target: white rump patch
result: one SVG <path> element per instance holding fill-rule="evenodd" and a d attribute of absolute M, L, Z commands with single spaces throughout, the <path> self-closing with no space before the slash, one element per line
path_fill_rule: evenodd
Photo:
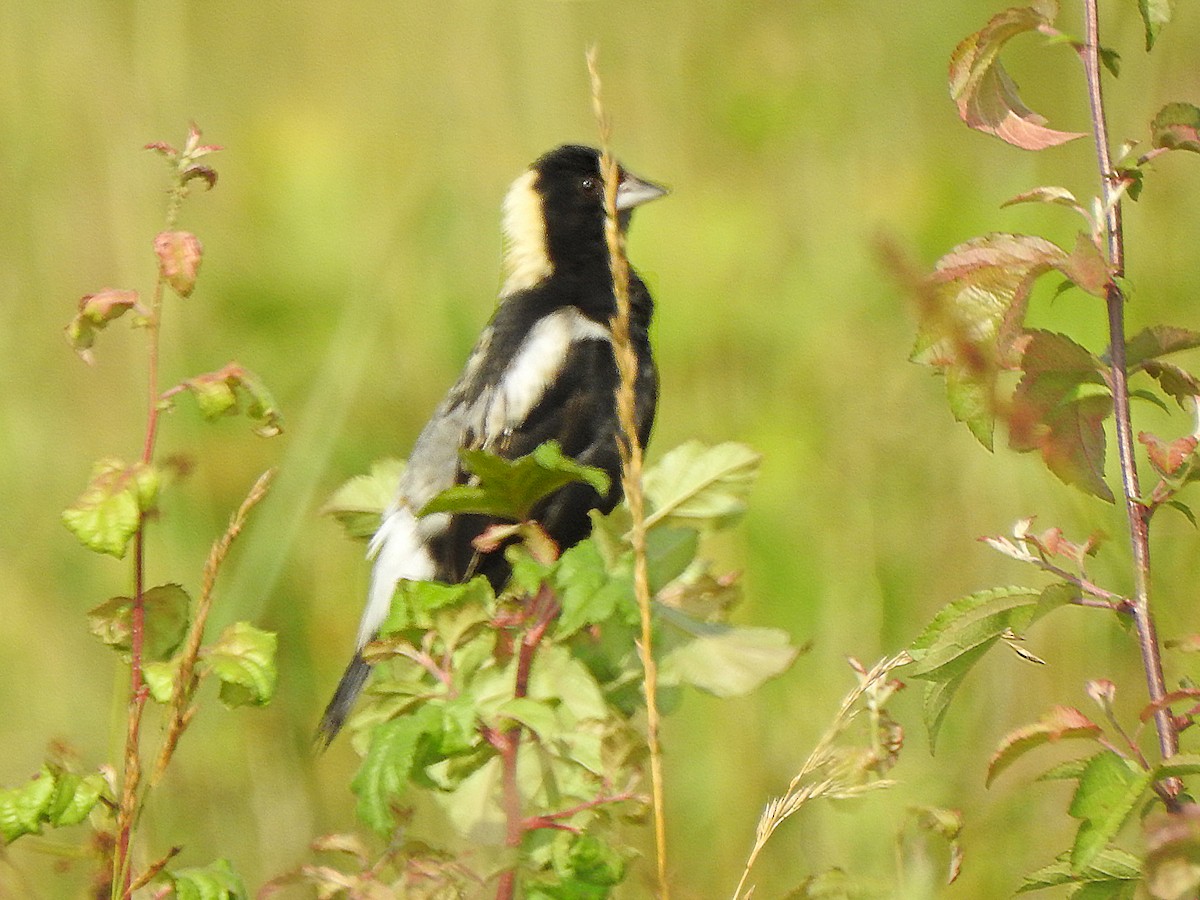
<path fill-rule="evenodd" d="M 500 293 L 502 297 L 533 287 L 551 274 L 553 268 L 547 251 L 542 199 L 536 188 L 537 171 L 530 170 L 515 180 L 503 200 L 502 225 L 504 240 L 503 264 L 504 280 Z"/>
<path fill-rule="evenodd" d="M 401 579 L 416 580 L 430 580 L 436 576 L 435 564 L 418 529 L 417 519 L 406 506 L 395 506 L 387 511 L 379 528 L 370 542 L 367 556 L 375 560 L 369 588 L 367 604 L 360 622 L 356 647 L 360 649 L 371 640 L 388 616 L 396 586 Z"/>

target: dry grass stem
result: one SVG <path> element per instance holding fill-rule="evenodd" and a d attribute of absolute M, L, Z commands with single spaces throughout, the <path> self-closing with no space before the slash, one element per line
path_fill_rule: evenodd
<path fill-rule="evenodd" d="M 592 47 L 586 55 L 591 82 L 593 109 L 601 139 L 601 167 L 605 185 L 606 233 L 617 313 L 612 322 L 613 345 L 619 380 L 616 398 L 622 435 L 618 442 L 622 465 L 622 485 L 632 520 L 631 539 L 634 555 L 634 585 L 641 621 L 639 648 L 644 672 L 644 687 L 647 705 L 647 738 L 650 761 L 656 851 L 658 895 L 662 900 L 669 898 L 666 849 L 665 798 L 659 730 L 661 721 L 657 703 L 657 669 L 653 654 L 651 604 L 646 551 L 646 519 L 644 495 L 642 488 L 643 449 L 639 441 L 635 418 L 635 391 L 637 361 L 630 334 L 629 268 L 615 206 L 619 176 L 618 165 L 609 150 L 611 127 L 604 109 L 596 48 Z"/>

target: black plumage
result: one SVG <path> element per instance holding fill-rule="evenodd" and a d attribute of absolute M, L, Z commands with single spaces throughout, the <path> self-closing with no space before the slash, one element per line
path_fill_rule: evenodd
<path fill-rule="evenodd" d="M 565 145 L 539 158 L 510 188 L 504 202 L 504 280 L 498 306 L 461 374 L 417 439 L 396 495 L 369 547 L 375 565 L 354 656 L 322 718 L 317 735 L 327 744 L 340 729 L 370 671 L 360 652 L 386 618 L 397 582 L 402 579 L 456 582 L 483 573 L 499 591 L 510 573 L 502 552 L 479 554 L 471 543 L 493 520 L 480 515 L 417 514 L 434 495 L 465 478 L 458 459 L 461 448 L 480 448 L 513 459 L 549 440 L 557 440 L 565 454 L 609 473 L 612 485 L 604 497 L 582 482 L 566 486 L 542 502 L 533 516 L 563 550 L 589 534 L 589 510 L 610 511 L 621 498 L 618 414 L 614 397 L 618 383 L 610 324 L 616 310 L 605 231 L 604 186 L 597 150 Z M 657 403 L 658 382 L 648 333 L 654 305 L 643 281 L 631 269 L 629 287 L 631 310 L 630 333 L 636 357 L 635 416 L 642 445 L 648 439 Z M 618 224 L 627 229 L 632 208 L 666 193 L 664 189 L 620 169 L 617 193 Z"/>

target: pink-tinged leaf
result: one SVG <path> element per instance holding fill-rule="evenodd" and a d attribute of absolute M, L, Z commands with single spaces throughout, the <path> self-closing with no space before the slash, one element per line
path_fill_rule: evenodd
<path fill-rule="evenodd" d="M 208 166 L 198 165 L 189 165 L 181 174 L 181 178 L 185 185 L 188 181 L 199 179 L 204 181 L 207 189 L 211 190 L 216 184 L 218 177 L 217 172 L 212 168 Z"/>
<path fill-rule="evenodd" d="M 200 240 L 188 231 L 170 231 L 157 234 L 154 243 L 154 249 L 159 261 L 160 275 L 180 297 L 189 297 L 194 287 L 203 252 Z"/>
<path fill-rule="evenodd" d="M 1138 439 L 1147 449 L 1148 457 L 1152 465 L 1160 474 L 1168 476 L 1175 474 L 1192 456 L 1197 446 L 1197 437 L 1189 435 L 1181 437 L 1171 442 L 1167 442 L 1149 432 L 1139 432 Z"/>
<path fill-rule="evenodd" d="M 95 465 L 88 485 L 76 501 L 61 514 L 64 524 L 88 549 L 122 558 L 132 537 L 140 525 L 142 514 L 153 507 L 157 497 L 160 476 L 154 468 L 139 462 L 129 467 L 118 459 L 103 459 Z"/>
<path fill-rule="evenodd" d="M 1026 203 L 1040 203 L 1063 206 L 1076 212 L 1091 224 L 1091 218 L 1087 211 L 1067 188 L 1056 186 L 1041 186 L 1019 194 L 1001 204 L 1001 208 Z"/>
<path fill-rule="evenodd" d="M 1036 278 L 1066 262 L 1067 255 L 1053 243 L 1033 236 L 998 233 L 975 238 L 954 248 L 938 261 L 933 272 L 921 283 L 922 321 L 910 359 L 939 371 L 945 377 L 954 417 L 966 424 L 985 447 L 991 448 L 996 403 L 996 382 L 1001 370 L 1017 366 L 1029 293 Z"/>
<path fill-rule="evenodd" d="M 1065 538 L 1061 528 L 1055 527 L 1047 530 L 1038 536 L 1029 538 L 1041 551 L 1045 557 L 1053 557 L 1057 556 L 1070 561 L 1078 565 L 1082 565 L 1088 557 L 1094 555 L 1103 537 L 1100 533 L 1093 533 L 1084 543 L 1073 542 Z"/>
<path fill-rule="evenodd" d="M 1143 330 L 1126 342 L 1126 352 L 1127 366 L 1131 368 L 1136 367 L 1146 360 L 1167 354 L 1200 347 L 1200 332 L 1172 326 L 1158 325 Z"/>
<path fill-rule="evenodd" d="M 189 131 L 184 149 L 184 155 L 190 160 L 194 160 L 213 152 L 221 151 L 223 146 L 208 144 L 199 144 L 203 134 L 194 122 L 189 124 Z"/>
<path fill-rule="evenodd" d="M 1185 370 L 1173 364 L 1156 359 L 1151 359 L 1143 362 L 1140 368 L 1158 381 L 1161 388 L 1174 399 L 1185 410 L 1194 399 L 1200 397 L 1200 380 Z"/>
<path fill-rule="evenodd" d="M 1032 150 L 1046 149 L 1085 135 L 1081 133 L 1059 131 L 1046 127 L 1044 118 L 1025 106 L 1019 96 L 1016 85 L 1008 75 L 999 59 L 1000 50 L 1007 41 L 1020 34 L 1050 28 L 1057 13 L 1057 4 L 1046 2 L 1033 7 L 1010 8 L 994 16 L 984 28 L 963 40 L 951 56 L 949 72 L 949 89 L 961 119 L 972 128 L 996 136 L 1017 147 Z"/>
<path fill-rule="evenodd" d="M 1106 289 L 1112 279 L 1112 273 L 1108 262 L 1091 237 L 1081 232 L 1077 236 L 1076 243 L 1070 255 L 1058 268 L 1070 281 L 1088 293 L 1101 298 L 1106 297 Z"/>
<path fill-rule="evenodd" d="M 986 782 L 988 786 L 1008 767 L 1027 752 L 1040 746 L 1066 739 L 1097 739 L 1101 734 L 1101 728 L 1076 708 L 1064 706 L 1057 706 L 1035 723 L 1021 727 L 1005 736 L 989 762 Z"/>
<path fill-rule="evenodd" d="M 263 382 L 257 375 L 234 361 L 219 370 L 195 376 L 164 394 L 165 402 L 184 389 L 194 396 L 205 418 L 212 419 L 242 411 L 243 406 L 247 415 L 256 422 L 256 432 L 265 437 L 277 436 L 282 430 L 281 416 L 273 397 Z"/>
<path fill-rule="evenodd" d="M 1091 679 L 1085 684 L 1085 689 L 1088 694 L 1100 707 L 1104 712 L 1111 714 L 1115 700 L 1116 684 L 1109 679 Z"/>
<path fill-rule="evenodd" d="M 144 145 L 144 149 L 159 153 L 170 160 L 174 160 L 178 155 L 178 151 L 171 144 L 164 142 L 151 142 Z"/>
<path fill-rule="evenodd" d="M 1032 334 L 1022 361 L 1023 375 L 1013 395 L 1010 418 L 1010 446 L 1019 452 L 1040 451 L 1045 465 L 1061 480 L 1108 501 L 1113 502 L 1112 492 L 1104 480 L 1105 438 L 1103 423 L 1112 410 L 1112 400 L 1104 381 L 1101 363 L 1085 349 L 1064 335 L 1035 330 Z"/>
<path fill-rule="evenodd" d="M 1163 148 L 1169 150 L 1183 150 L 1200 153 L 1200 108 L 1188 103 L 1171 103 L 1162 108 L 1151 123 L 1152 145 L 1157 148 Z"/>
<path fill-rule="evenodd" d="M 128 310 L 136 308 L 138 301 L 137 291 L 108 288 L 94 294 L 85 295 L 79 302 L 78 312 L 65 329 L 67 340 L 84 361 L 90 364 L 94 361 L 91 351 L 97 333 L 105 328 L 107 324 L 125 314 Z"/>

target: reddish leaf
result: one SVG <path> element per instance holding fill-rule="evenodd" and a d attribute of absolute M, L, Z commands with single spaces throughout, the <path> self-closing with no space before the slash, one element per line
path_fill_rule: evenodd
<path fill-rule="evenodd" d="M 1113 496 L 1104 479 L 1105 438 L 1103 423 L 1112 410 L 1112 400 L 1104 384 L 1100 362 L 1085 349 L 1064 335 L 1041 331 L 1032 332 L 1022 361 L 1023 375 L 1014 393 L 1010 421 L 1010 446 L 1019 452 L 1039 450 L 1047 466 L 1059 479 L 1112 502 Z"/>
<path fill-rule="evenodd" d="M 997 378 L 1001 369 L 1016 367 L 1029 294 L 1036 277 L 1063 264 L 1068 256 L 1054 244 L 1039 237 L 998 233 L 975 238 L 954 248 L 937 262 L 934 272 L 922 282 L 922 322 L 911 357 L 916 362 L 933 367 L 945 376 L 954 417 L 966 423 L 978 440 L 991 449 Z"/>
<path fill-rule="evenodd" d="M 996 136 L 1017 147 L 1036 150 L 1058 145 L 1084 135 L 1080 133 L 1058 131 L 1045 126 L 1046 120 L 1024 105 L 1013 82 L 999 60 L 999 52 L 1007 41 L 1020 34 L 1050 27 L 1057 12 L 1057 4 L 1046 2 L 1034 7 L 1011 8 L 994 16 L 984 28 L 963 40 L 952 54 L 949 71 L 950 94 L 957 106 L 960 117 L 970 127 Z"/>
<path fill-rule="evenodd" d="M 88 365 L 94 361 L 90 349 L 94 343 L 96 334 L 111 322 L 137 306 L 138 296 L 137 291 L 108 288 L 94 294 L 85 295 L 79 302 L 78 312 L 64 330 L 70 345 Z"/>
<path fill-rule="evenodd" d="M 165 402 L 169 400 L 176 394 L 184 390 L 191 392 L 196 399 L 203 415 L 209 419 L 239 412 L 244 400 L 246 414 L 258 422 L 256 432 L 265 437 L 275 436 L 281 432 L 281 415 L 271 394 L 264 383 L 257 375 L 235 362 L 231 362 L 221 369 L 193 377 L 162 395 Z"/>
<path fill-rule="evenodd" d="M 1037 747 L 1064 739 L 1088 738 L 1093 739 L 1101 735 L 1101 729 L 1075 707 L 1057 706 L 1035 723 L 1024 726 L 1005 736 L 989 762 L 986 782 L 988 786 L 1011 764 L 1027 752 Z"/>
<path fill-rule="evenodd" d="M 1149 459 L 1154 468 L 1162 474 L 1169 476 L 1178 472 L 1184 463 L 1192 457 L 1197 445 L 1197 437 L 1188 435 L 1168 443 L 1149 432 L 1139 432 L 1138 440 L 1146 446 Z"/>
<path fill-rule="evenodd" d="M 202 245 L 196 236 L 187 231 L 171 231 L 158 234 L 154 242 L 154 249 L 159 261 L 160 274 L 178 295 L 184 297 L 189 297 L 194 287 L 202 255 Z"/>
<path fill-rule="evenodd" d="M 1081 232 L 1077 236 L 1076 243 L 1070 255 L 1058 268 L 1070 281 L 1088 293 L 1101 298 L 1106 297 L 1106 288 L 1113 277 L 1108 262 L 1091 237 Z"/>
<path fill-rule="evenodd" d="M 1188 103 L 1171 103 L 1162 108 L 1151 123 L 1152 146 L 1171 150 L 1183 150 L 1200 153 L 1200 108 Z"/>
<path fill-rule="evenodd" d="M 1159 382 L 1161 388 L 1176 400 L 1181 407 L 1186 409 L 1192 400 L 1200 396 L 1200 380 L 1185 370 L 1173 364 L 1156 359 L 1142 362 L 1142 369 Z"/>
<path fill-rule="evenodd" d="M 1126 341 L 1126 350 L 1127 366 L 1131 368 L 1141 365 L 1146 360 L 1171 353 L 1200 347 L 1200 333 L 1175 326 L 1157 325 L 1145 329 Z"/>

